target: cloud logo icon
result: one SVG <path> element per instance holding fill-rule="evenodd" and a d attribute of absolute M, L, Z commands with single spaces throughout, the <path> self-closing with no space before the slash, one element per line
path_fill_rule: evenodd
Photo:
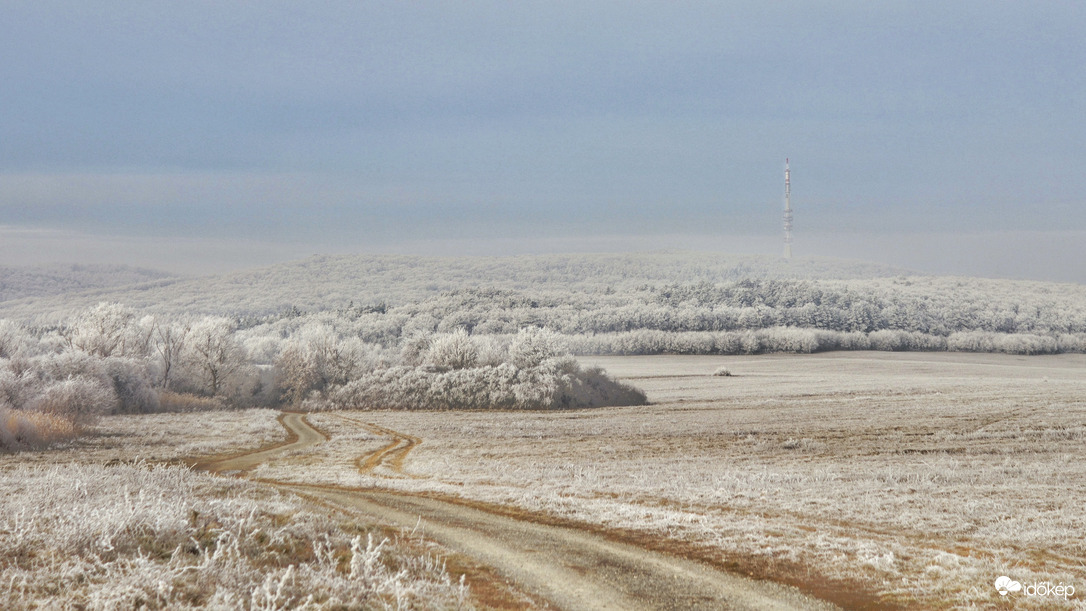
<path fill-rule="evenodd" d="M 1011 579 L 1006 576 L 1000 576 L 995 582 L 995 586 L 1001 596 L 1006 596 L 1010 592 L 1019 592 L 1022 588 L 1020 583 Z"/>

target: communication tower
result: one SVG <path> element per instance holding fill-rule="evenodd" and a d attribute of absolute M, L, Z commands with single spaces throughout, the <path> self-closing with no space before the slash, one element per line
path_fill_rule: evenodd
<path fill-rule="evenodd" d="M 785 201 L 783 217 L 784 241 L 784 250 L 783 257 L 789 260 L 792 256 L 792 244 L 793 214 L 790 202 L 790 176 L 789 161 L 786 157 L 785 175 Z"/>

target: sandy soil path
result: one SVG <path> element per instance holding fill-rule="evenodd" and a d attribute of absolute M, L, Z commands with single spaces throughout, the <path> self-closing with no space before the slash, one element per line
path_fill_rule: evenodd
<path fill-rule="evenodd" d="M 836 609 L 833 605 L 807 596 L 788 586 L 736 576 L 696 562 L 619 542 L 580 529 L 533 522 L 433 498 L 379 489 L 351 489 L 289 483 L 267 482 L 310 499 L 362 514 L 395 527 L 417 528 L 423 536 L 484 563 L 509 580 L 560 609 L 611 609 L 632 611 L 646 609 Z M 287 414 L 279 420 L 292 436 L 285 444 L 241 455 L 198 462 L 196 467 L 212 471 L 241 474 L 266 460 L 325 441 L 326 436 L 312 427 L 300 414 Z M 403 478 L 402 460 L 421 439 L 379 427 L 391 441 L 387 446 L 358 459 L 359 469 L 372 473 L 384 468 Z"/>

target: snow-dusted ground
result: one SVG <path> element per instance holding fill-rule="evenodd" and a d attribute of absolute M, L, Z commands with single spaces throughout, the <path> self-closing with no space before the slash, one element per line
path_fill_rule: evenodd
<path fill-rule="evenodd" d="M 1026 585 L 1045 581 L 1077 587 L 1079 607 L 1086 592 L 1086 512 L 1086 465 L 1086 356 L 1027 357 L 936 353 L 833 353 L 805 356 L 711 357 L 615 357 L 590 360 L 648 393 L 652 406 L 563 412 L 366 412 L 347 415 L 423 439 L 402 462 L 407 477 L 393 472 L 360 474 L 345 459 L 306 473 L 308 479 L 439 491 L 685 542 L 712 556 L 797 580 L 839 579 L 862 583 L 895 600 L 923 608 L 993 604 L 1000 599 L 993 582 L 1004 574 Z M 334 414 L 316 414 L 311 420 L 336 437 L 359 426 Z M 1017 592 L 1021 604 L 1060 608 L 1058 597 L 1027 597 Z M 270 464 L 257 470 L 262 476 L 292 478 L 289 466 Z M 710 375 L 723 365 L 733 376 Z M 364 453 L 376 449 L 369 441 L 358 448 Z"/>
<path fill-rule="evenodd" d="M 432 491 L 501 504 L 642 535 L 644 539 L 815 588 L 860 585 L 913 608 L 981 607 L 1008 603 L 1037 608 L 1086 607 L 1086 512 L 1086 466 L 1086 355 L 1022 356 L 984 354 L 851 352 L 747 357 L 662 356 L 585 359 L 648 392 L 650 406 L 555 412 L 329 412 L 309 415 L 310 421 L 331 436 L 329 441 L 255 468 L 252 477 Z M 251 411 L 105 418 L 98 436 L 75 442 L 71 450 L 0 456 L 0 470 L 29 462 L 93 461 L 136 456 L 163 458 L 255 447 L 283 436 L 273 411 Z M 1027 596 L 1024 590 L 999 597 L 994 580 L 1005 575 L 1027 587 L 1041 582 L 1076 587 L 1077 598 Z M 360 471 L 359 457 L 379 457 Z M 723 366 L 732 376 L 711 375 Z M 422 440 L 405 451 L 410 437 Z M 210 418 L 224 421 L 205 428 Z"/>

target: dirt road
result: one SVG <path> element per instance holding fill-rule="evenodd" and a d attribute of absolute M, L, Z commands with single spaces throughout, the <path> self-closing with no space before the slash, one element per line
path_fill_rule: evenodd
<path fill-rule="evenodd" d="M 379 522 L 405 528 L 419 527 L 422 535 L 493 568 L 500 575 L 559 609 L 572 609 L 835 609 L 833 605 L 807 596 L 790 587 L 735 576 L 700 563 L 622 543 L 580 529 L 533 522 L 433 498 L 385 490 L 339 488 L 268 481 L 284 490 L 370 517 Z M 197 462 L 198 468 L 217 472 L 242 474 L 259 464 L 327 440 L 299 414 L 287 414 L 279 420 L 291 435 L 287 443 L 235 456 Z M 402 460 L 421 439 L 368 424 L 369 429 L 390 438 L 390 444 L 357 460 L 360 471 L 375 473 L 385 469 L 393 477 L 404 477 Z"/>
<path fill-rule="evenodd" d="M 243 474 L 260 464 L 278 457 L 288 452 L 304 449 L 326 441 L 327 436 L 313 428 L 305 419 L 305 415 L 294 412 L 285 412 L 279 417 L 279 421 L 286 429 L 289 436 L 285 442 L 256 450 L 232 455 L 203 459 L 193 462 L 192 466 L 197 469 L 225 474 Z"/>

